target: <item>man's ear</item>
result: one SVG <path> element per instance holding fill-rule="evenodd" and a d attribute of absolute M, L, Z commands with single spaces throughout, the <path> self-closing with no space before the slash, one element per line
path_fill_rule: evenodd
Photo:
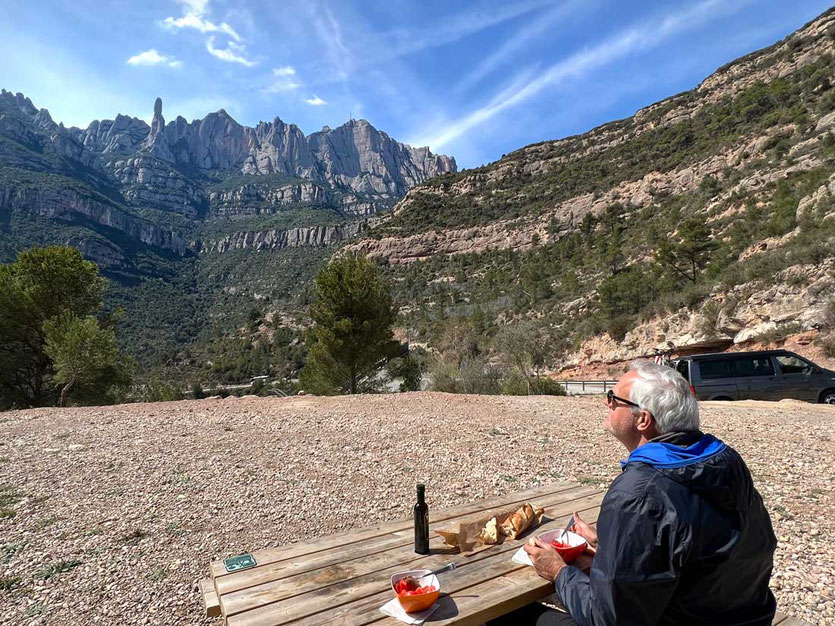
<path fill-rule="evenodd" d="M 655 426 L 654 422 L 654 418 L 650 412 L 646 410 L 641 409 L 635 423 L 636 427 L 639 432 L 644 433 L 651 429 Z"/>

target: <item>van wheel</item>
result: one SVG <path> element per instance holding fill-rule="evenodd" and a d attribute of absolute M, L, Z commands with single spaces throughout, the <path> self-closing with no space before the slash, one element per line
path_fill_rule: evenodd
<path fill-rule="evenodd" d="M 821 393 L 819 400 L 820 403 L 835 405 L 835 389 L 828 389 Z"/>

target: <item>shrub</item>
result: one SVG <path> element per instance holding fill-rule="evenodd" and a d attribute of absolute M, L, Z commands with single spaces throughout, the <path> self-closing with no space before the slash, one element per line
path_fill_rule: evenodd
<path fill-rule="evenodd" d="M 522 396 L 529 395 L 529 382 L 522 374 L 514 373 L 501 382 L 501 395 Z"/>
<path fill-rule="evenodd" d="M 183 395 L 179 388 L 173 384 L 153 379 L 140 388 L 137 397 L 138 401 L 143 402 L 154 402 L 177 401 L 183 399 Z"/>
<path fill-rule="evenodd" d="M 430 368 L 429 374 L 430 378 L 430 389 L 434 391 L 452 393 L 460 393 L 459 372 L 457 364 L 440 361 L 435 361 Z"/>
<path fill-rule="evenodd" d="M 563 396 L 567 395 L 564 387 L 556 381 L 547 377 L 537 377 L 532 386 L 533 393 L 536 395 L 542 395 Z"/>
<path fill-rule="evenodd" d="M 501 393 L 501 382 L 503 378 L 503 370 L 488 363 L 481 357 L 463 360 L 460 365 L 453 362 L 438 360 L 430 367 L 430 390 L 452 393 L 493 395 Z"/>

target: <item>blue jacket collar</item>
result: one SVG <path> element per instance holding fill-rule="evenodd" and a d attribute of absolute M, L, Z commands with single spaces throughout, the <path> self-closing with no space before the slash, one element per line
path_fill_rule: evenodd
<path fill-rule="evenodd" d="M 727 444 L 706 433 L 699 440 L 687 447 L 682 447 L 671 443 L 651 441 L 635 449 L 629 456 L 627 460 L 621 462 L 623 467 L 632 462 L 642 462 L 658 468 L 678 468 L 702 462 L 725 450 Z"/>

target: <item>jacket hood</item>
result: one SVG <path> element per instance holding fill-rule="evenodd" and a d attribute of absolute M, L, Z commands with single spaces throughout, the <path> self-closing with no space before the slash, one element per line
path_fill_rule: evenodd
<path fill-rule="evenodd" d="M 720 453 L 727 447 L 723 442 L 708 434 L 704 434 L 694 443 L 685 447 L 673 443 L 652 441 L 635 449 L 623 465 L 635 461 L 640 461 L 657 468 L 674 468 L 683 467 L 705 461 L 714 455 Z"/>
<path fill-rule="evenodd" d="M 746 510 L 752 506 L 756 494 L 749 471 L 736 451 L 712 435 L 699 433 L 694 442 L 694 433 L 688 433 L 677 441 L 675 436 L 664 441 L 652 441 L 634 450 L 623 464 L 625 470 L 631 463 L 645 463 L 669 478 L 683 485 L 719 509 L 739 511 Z"/>

